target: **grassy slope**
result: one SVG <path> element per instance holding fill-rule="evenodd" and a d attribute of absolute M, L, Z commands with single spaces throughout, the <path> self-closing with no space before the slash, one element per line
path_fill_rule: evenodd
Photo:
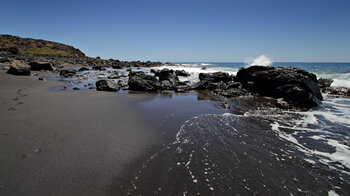
<path fill-rule="evenodd" d="M 18 49 L 21 54 L 34 55 L 42 55 L 65 56 L 86 56 L 79 50 L 74 48 L 74 47 L 54 42 L 36 39 L 26 38 L 21 38 L 17 36 L 4 35 L 0 35 L 0 48 L 7 48 L 14 47 L 18 48 Z"/>

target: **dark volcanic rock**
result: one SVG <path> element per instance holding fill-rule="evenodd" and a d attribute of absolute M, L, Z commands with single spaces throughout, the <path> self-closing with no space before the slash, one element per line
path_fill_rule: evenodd
<path fill-rule="evenodd" d="M 176 70 L 175 73 L 176 76 L 181 76 L 186 77 L 190 76 L 190 74 L 184 70 Z"/>
<path fill-rule="evenodd" d="M 315 96 L 314 96 L 310 93 L 300 87 L 293 84 L 288 84 L 281 86 L 277 87 L 275 91 L 278 96 L 290 101 L 295 105 L 307 108 L 312 107 L 318 106 L 320 104 L 320 100 Z"/>
<path fill-rule="evenodd" d="M 330 85 L 335 81 L 332 79 L 325 79 L 321 78 L 318 80 L 318 84 L 320 88 L 324 88 L 332 86 Z"/>
<path fill-rule="evenodd" d="M 159 81 L 163 81 L 165 80 L 169 81 L 174 85 L 176 85 L 179 81 L 178 77 L 175 75 L 173 70 L 165 69 L 158 71 L 156 75 L 157 76 L 159 77 Z"/>
<path fill-rule="evenodd" d="M 83 67 L 79 68 L 78 72 L 79 71 L 80 72 L 84 71 L 88 71 L 89 69 L 90 68 Z"/>
<path fill-rule="evenodd" d="M 75 75 L 76 74 L 76 70 L 70 69 L 64 69 L 66 70 L 61 70 L 60 72 L 60 76 L 65 77 L 71 77 Z"/>
<path fill-rule="evenodd" d="M 7 73 L 15 75 L 24 75 L 29 76 L 30 74 L 31 69 L 29 65 L 26 63 L 22 61 L 16 60 L 14 60 L 10 68 L 7 72 Z"/>
<path fill-rule="evenodd" d="M 106 68 L 102 66 L 95 66 L 91 68 L 94 70 L 102 71 L 106 70 Z"/>
<path fill-rule="evenodd" d="M 249 95 L 249 92 L 242 88 L 229 88 L 231 89 L 227 89 L 220 92 L 220 96 L 221 95 L 225 97 L 236 97 Z"/>
<path fill-rule="evenodd" d="M 327 87 L 322 89 L 322 92 L 327 94 L 339 96 L 344 97 L 350 97 L 350 88 L 340 87 Z"/>
<path fill-rule="evenodd" d="M 144 91 L 154 91 L 158 90 L 159 86 L 157 82 L 157 80 L 155 76 L 147 75 L 146 76 L 144 72 L 131 72 L 133 71 L 129 72 L 129 79 L 128 83 L 129 87 L 129 90 Z"/>
<path fill-rule="evenodd" d="M 254 66 L 250 66 L 252 67 L 240 69 L 237 74 L 235 78 L 235 82 L 240 82 L 244 88 L 251 92 L 257 93 L 262 96 L 269 96 L 275 98 L 283 98 L 291 103 L 295 106 L 307 108 L 317 106 L 323 98 L 319 88 L 317 79 L 315 75 L 306 71 L 297 68 L 287 67 L 289 68 L 276 67 Z"/>
<path fill-rule="evenodd" d="M 142 76 L 146 74 L 142 71 L 130 71 L 128 75 L 129 77 L 134 76 Z"/>
<path fill-rule="evenodd" d="M 160 91 L 161 90 L 175 90 L 176 86 L 171 82 L 168 80 L 163 80 L 158 83 Z"/>
<path fill-rule="evenodd" d="M 222 72 L 216 72 L 214 73 L 201 73 L 199 74 L 199 78 L 202 82 L 202 80 L 209 81 L 215 83 L 219 82 L 221 81 L 226 82 L 230 81 L 231 78 L 228 73 Z"/>
<path fill-rule="evenodd" d="M 54 69 L 52 64 L 48 62 L 40 62 L 37 61 L 29 63 L 30 67 L 31 65 L 31 70 L 34 71 L 46 70 L 51 71 Z"/>
<path fill-rule="evenodd" d="M 179 85 L 179 80 L 177 76 L 175 75 L 173 70 L 165 69 L 156 72 L 155 76 L 158 76 L 159 78 L 159 89 L 162 90 L 174 90 L 177 88 L 175 87 Z"/>
<path fill-rule="evenodd" d="M 115 69 L 123 69 L 123 66 L 120 64 L 116 64 L 118 65 L 112 65 L 112 68 Z"/>
<path fill-rule="evenodd" d="M 115 83 L 109 80 L 100 80 L 96 82 L 96 89 L 99 91 L 119 91 L 121 87 L 118 83 Z"/>
<path fill-rule="evenodd" d="M 193 90 L 213 90 L 217 85 L 217 83 L 215 83 L 208 81 L 203 80 L 201 81 L 200 81 L 190 86 L 190 89 Z"/>

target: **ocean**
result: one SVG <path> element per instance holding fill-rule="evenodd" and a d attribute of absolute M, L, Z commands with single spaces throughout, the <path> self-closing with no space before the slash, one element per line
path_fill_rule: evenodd
<path fill-rule="evenodd" d="M 347 195 L 350 191 L 350 98 L 339 98 L 323 94 L 324 100 L 321 106 L 307 111 L 282 110 L 260 105 L 264 100 L 259 99 L 233 100 L 230 104 L 230 111 L 222 113 L 203 113 L 188 118 L 180 127 L 176 135 L 176 139 L 148 158 L 131 179 L 130 183 L 124 190 L 126 194 L 185 195 L 286 195 Z M 350 87 L 350 63 L 297 63 L 275 62 L 270 66 L 297 67 L 316 74 L 318 78 L 329 78 L 334 80 L 332 87 Z M 222 71 L 234 74 L 242 67 L 249 66 L 245 63 L 200 63 L 178 62 L 176 67 L 170 66 L 164 66 L 155 69 L 167 68 L 186 71 L 191 73 L 191 77 L 180 77 L 180 80 L 194 82 L 198 81 L 198 73 Z M 174 103 L 180 98 L 172 97 Z M 144 71 L 150 71 L 147 67 Z"/>
<path fill-rule="evenodd" d="M 268 106 L 269 98 L 241 98 L 226 100 L 230 106 L 230 110 L 220 110 L 212 108 L 201 101 L 200 95 L 189 94 L 185 95 L 178 95 L 174 93 L 166 99 L 157 94 L 153 100 L 135 104 L 144 107 L 148 116 L 157 115 L 154 119 L 154 123 L 165 124 L 162 128 L 167 129 L 175 129 L 168 142 L 134 168 L 130 175 L 122 186 L 121 191 L 126 195 L 238 195 L 348 195 L 350 191 L 350 99 L 323 94 L 324 100 L 320 106 L 307 111 L 283 110 Z M 350 63 L 300 63 L 274 62 L 269 66 L 297 67 L 313 73 L 319 78 L 329 78 L 334 80 L 332 87 L 350 87 Z M 235 75 L 240 68 L 250 66 L 246 63 L 176 62 L 177 66 L 166 65 L 152 69 L 158 70 L 165 68 L 177 70 L 184 70 L 190 73 L 190 77 L 178 77 L 182 81 L 188 81 L 194 84 L 198 79 L 199 73 L 206 73 L 222 71 Z M 72 85 L 79 85 L 82 89 L 84 84 L 94 82 L 98 79 L 107 77 L 113 69 L 109 68 L 104 72 L 89 71 L 83 76 L 72 77 Z M 150 72 L 151 68 L 138 68 L 139 71 Z M 78 79 L 85 76 L 89 77 L 84 80 Z M 119 71 L 127 73 L 125 69 Z M 77 79 L 82 83 L 76 83 Z"/>

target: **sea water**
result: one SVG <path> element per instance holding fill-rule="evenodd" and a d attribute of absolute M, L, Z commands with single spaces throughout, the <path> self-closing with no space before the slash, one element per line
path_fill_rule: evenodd
<path fill-rule="evenodd" d="M 300 194 L 331 195 L 347 195 L 350 191 L 350 98 L 338 98 L 324 94 L 324 100 L 320 106 L 307 111 L 282 110 L 271 107 L 253 107 L 255 100 L 247 100 L 253 103 L 243 105 L 233 102 L 230 112 L 223 114 L 202 114 L 188 118 L 179 129 L 175 139 L 145 161 L 137 174 L 137 180 L 130 180 L 130 185 L 126 190 L 127 194 L 139 194 L 202 195 L 228 195 L 243 194 L 296 195 Z M 333 87 L 350 87 L 350 63 L 282 63 L 276 62 L 264 65 L 286 67 L 297 67 L 313 73 L 319 78 L 329 78 L 334 80 Z M 167 68 L 177 70 L 184 70 L 190 73 L 191 77 L 181 77 L 180 80 L 194 82 L 198 81 L 199 73 L 208 73 L 222 71 L 235 75 L 240 68 L 250 66 L 250 64 L 244 63 L 178 62 L 176 67 L 168 65 L 156 69 Z M 235 107 L 239 108 L 239 112 L 235 113 Z"/>
<path fill-rule="evenodd" d="M 283 110 L 276 108 L 255 106 L 260 100 L 249 99 L 241 101 L 234 101 L 230 106 L 230 111 L 224 114 L 203 113 L 188 117 L 178 129 L 175 138 L 146 160 L 136 171 L 124 187 L 125 194 L 137 195 L 141 194 L 152 195 L 228 195 L 243 194 L 294 195 L 303 194 L 328 195 L 347 195 L 350 191 L 350 98 L 339 98 L 323 94 L 324 100 L 320 106 L 307 111 Z M 264 66 L 297 67 L 313 73 L 319 78 L 326 78 L 333 79 L 332 87 L 350 87 L 350 63 L 306 63 L 266 62 L 263 58 L 258 61 L 217 63 L 209 62 L 177 62 L 176 66 L 166 65 L 152 69 L 159 70 L 165 68 L 176 70 L 184 70 L 190 73 L 190 77 L 180 77 L 181 81 L 198 82 L 199 73 L 210 73 L 220 71 L 235 75 L 240 68 L 250 66 L 262 60 Z M 105 79 L 115 70 L 127 75 L 126 69 L 116 70 L 108 68 L 106 72 L 88 71 L 70 79 L 74 85 L 83 84 L 89 82 L 93 83 L 99 79 Z M 150 72 L 151 68 L 140 68 L 139 71 Z M 132 69 L 138 71 L 137 67 Z"/>

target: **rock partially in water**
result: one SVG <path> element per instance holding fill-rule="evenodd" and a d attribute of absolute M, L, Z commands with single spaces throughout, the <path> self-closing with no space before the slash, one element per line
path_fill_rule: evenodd
<path fill-rule="evenodd" d="M 118 83 L 114 83 L 113 81 L 109 80 L 100 80 L 96 82 L 96 89 L 99 91 L 119 91 L 121 87 Z"/>
<path fill-rule="evenodd" d="M 222 102 L 222 103 L 217 104 L 217 107 L 221 109 L 227 110 L 230 109 L 230 105 L 226 102 Z"/>
<path fill-rule="evenodd" d="M 321 78 L 318 80 L 318 84 L 320 88 L 326 88 L 331 86 L 331 85 L 334 81 L 333 79 Z"/>
<path fill-rule="evenodd" d="M 193 84 L 193 85 L 190 86 L 190 89 L 193 90 L 213 90 L 217 85 L 217 83 L 214 83 L 210 81 L 202 80 L 198 82 Z"/>
<path fill-rule="evenodd" d="M 323 98 L 319 88 L 317 79 L 315 75 L 304 70 L 298 68 L 290 67 L 286 68 L 278 67 L 256 66 L 252 66 L 247 68 L 243 68 L 239 70 L 234 81 L 242 83 L 244 88 L 251 92 L 257 93 L 262 96 L 269 96 L 275 98 L 283 98 L 288 101 L 292 103 L 294 106 L 306 108 L 317 106 Z"/>
<path fill-rule="evenodd" d="M 22 61 L 16 60 L 14 60 L 13 63 L 12 63 L 10 68 L 7 72 L 7 73 L 15 75 L 21 75 L 30 76 L 31 67 L 26 63 Z"/>
<path fill-rule="evenodd" d="M 182 93 L 190 92 L 188 91 L 190 90 L 189 87 L 186 85 L 179 85 L 177 86 L 176 87 L 175 92 Z"/>
<path fill-rule="evenodd" d="M 113 65 L 112 68 L 115 69 L 123 69 L 123 66 L 120 64 L 116 64 L 118 65 Z"/>
<path fill-rule="evenodd" d="M 169 81 L 174 87 L 178 84 L 179 80 L 177 76 L 175 75 L 173 70 L 165 69 L 163 69 L 156 73 L 156 76 L 158 76 L 160 82 L 165 81 Z"/>
<path fill-rule="evenodd" d="M 65 69 L 60 71 L 60 76 L 63 77 L 71 77 L 75 75 L 76 74 L 76 70 L 70 69 Z"/>
<path fill-rule="evenodd" d="M 190 76 L 190 74 L 184 70 L 176 70 L 175 72 L 176 76 L 179 76 L 186 77 Z"/>
<path fill-rule="evenodd" d="M 234 97 L 245 96 L 249 95 L 249 92 L 242 88 L 229 88 L 231 89 L 222 90 L 224 91 L 220 92 L 220 96 L 221 95 L 225 97 L 230 97 L 228 98 Z"/>
<path fill-rule="evenodd" d="M 95 66 L 91 68 L 94 70 L 103 71 L 107 69 L 103 66 Z"/>
<path fill-rule="evenodd" d="M 79 72 L 86 71 L 87 71 L 91 69 L 84 67 L 80 67 L 82 68 L 79 68 L 78 72 L 79 70 Z"/>
<path fill-rule="evenodd" d="M 226 82 L 230 81 L 231 78 L 228 73 L 222 72 L 216 72 L 214 73 L 200 73 L 199 75 L 199 79 L 202 81 L 206 81 L 216 83 L 221 81 Z"/>
<path fill-rule="evenodd" d="M 325 87 L 327 88 L 323 88 L 322 91 L 324 93 L 337 96 L 346 97 L 350 97 L 350 88 L 342 87 Z"/>
<path fill-rule="evenodd" d="M 143 72 L 135 72 L 131 71 L 129 74 L 129 79 L 128 83 L 129 87 L 129 90 L 144 91 L 154 91 L 158 90 L 159 85 L 158 87 L 156 76 L 147 75 Z"/>

